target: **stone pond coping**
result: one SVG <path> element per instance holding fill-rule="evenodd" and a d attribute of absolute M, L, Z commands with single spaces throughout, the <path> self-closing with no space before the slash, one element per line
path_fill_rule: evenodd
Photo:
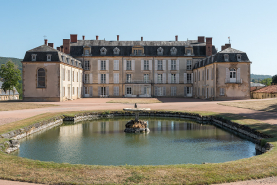
<path fill-rule="evenodd" d="M 86 112 L 77 114 L 74 116 L 62 116 L 54 117 L 48 120 L 36 123 L 23 128 L 19 129 L 0 135 L 0 138 L 5 138 L 10 140 L 4 143 L 0 143 L 0 150 L 3 149 L 7 154 L 16 150 L 21 146 L 17 140 L 28 136 L 34 133 L 42 131 L 47 130 L 60 125 L 65 121 L 75 122 L 74 123 L 87 120 L 92 120 L 102 118 L 109 118 L 121 116 L 135 116 L 135 113 L 131 112 L 121 111 L 109 111 L 107 112 Z M 273 144 L 261 142 L 265 138 L 270 138 L 271 136 L 267 135 L 249 127 L 244 125 L 239 124 L 221 117 L 219 116 L 203 116 L 199 114 L 195 113 L 178 112 L 168 111 L 141 111 L 139 116 L 146 116 L 153 117 L 151 116 L 163 117 L 167 117 L 184 118 L 197 120 L 199 122 L 208 122 L 213 124 L 224 129 L 226 129 L 232 132 L 246 137 L 256 144 L 256 149 L 262 152 L 266 152 L 270 150 L 273 146 Z"/>

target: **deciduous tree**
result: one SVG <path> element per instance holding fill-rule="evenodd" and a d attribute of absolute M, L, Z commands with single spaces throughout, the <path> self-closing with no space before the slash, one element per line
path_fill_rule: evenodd
<path fill-rule="evenodd" d="M 272 78 L 272 83 L 277 84 L 277 75 L 274 75 Z"/>
<path fill-rule="evenodd" d="M 15 67 L 14 63 L 13 63 L 10 61 L 9 60 L 6 64 L 2 64 L 0 70 L 0 75 L 3 81 L 2 88 L 5 92 L 8 90 L 9 90 L 9 100 L 10 98 L 10 90 L 13 90 L 18 84 L 18 82 L 21 78 L 21 74 L 20 70 Z M 14 93 L 13 94 L 14 96 Z"/>

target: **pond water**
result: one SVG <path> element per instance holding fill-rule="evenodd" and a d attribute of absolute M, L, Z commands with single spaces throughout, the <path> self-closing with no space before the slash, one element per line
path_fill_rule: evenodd
<path fill-rule="evenodd" d="M 22 157 L 44 161 L 52 161 L 60 163 L 99 165 L 154 165 L 183 164 L 190 163 L 199 164 L 204 162 L 213 163 L 218 163 L 256 156 L 255 148 L 255 144 L 226 131 L 209 124 L 201 124 L 191 120 L 176 118 L 142 117 L 139 119 L 148 120 L 149 129 L 152 130 L 147 134 L 140 134 L 124 133 L 125 125 L 130 118 L 117 117 L 112 119 L 105 119 L 81 122 L 73 125 L 68 125 L 64 124 L 60 126 L 38 134 L 35 134 L 24 139 L 20 140 L 20 150 L 12 154 Z"/>

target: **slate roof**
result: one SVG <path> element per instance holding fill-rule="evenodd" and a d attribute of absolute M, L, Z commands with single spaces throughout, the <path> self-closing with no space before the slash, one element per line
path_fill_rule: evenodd
<path fill-rule="evenodd" d="M 142 56 L 157 56 L 157 49 L 160 47 L 164 48 L 163 49 L 163 55 L 161 56 L 172 56 L 170 50 L 174 46 L 177 50 L 177 54 L 173 56 L 185 56 L 185 47 L 176 45 L 170 46 L 158 46 L 144 46 L 144 55 Z M 132 47 L 134 46 L 109 46 L 102 45 L 98 46 L 91 46 L 91 55 L 94 56 L 101 56 L 100 51 L 101 48 L 103 47 L 107 49 L 107 52 L 105 56 L 117 56 L 113 54 L 113 49 L 116 47 L 120 49 L 120 52 L 118 56 L 127 56 L 131 56 L 132 52 Z M 193 48 L 193 52 L 194 56 L 206 56 L 206 46 L 200 45 L 196 45 L 198 46 L 192 46 Z M 70 55 L 74 57 L 83 55 L 83 46 L 77 46 L 71 45 L 70 50 Z M 213 49 L 213 54 L 214 54 L 218 53 L 213 45 L 212 51 Z"/>
<path fill-rule="evenodd" d="M 199 61 L 194 65 L 194 69 L 208 65 L 212 63 L 219 62 L 226 62 L 224 56 L 226 54 L 228 54 L 229 58 L 228 62 L 246 62 L 250 62 L 248 57 L 246 53 L 235 49 L 233 48 L 226 48 L 226 49 L 219 52 Z M 241 60 L 239 61 L 237 59 L 237 55 L 239 55 L 241 56 Z"/>
<path fill-rule="evenodd" d="M 0 91 L 1 89 L 0 96 L 2 96 L 9 95 L 9 91 L 7 91 L 5 92 L 2 88 L 2 84 L 4 83 L 0 81 Z M 15 87 L 12 89 L 15 90 L 14 95 L 19 95 L 19 94 Z M 11 90 L 10 95 L 13 95 L 13 93 Z"/>
<path fill-rule="evenodd" d="M 36 60 L 35 62 L 39 61 L 40 62 L 48 62 L 47 59 L 47 54 L 51 54 L 51 62 L 53 61 L 57 62 L 62 62 L 66 63 L 66 62 L 65 58 L 63 61 L 63 57 L 70 59 L 70 61 L 74 60 L 74 64 L 73 66 L 81 68 L 81 62 L 78 60 L 74 58 L 69 55 L 66 54 L 51 47 L 46 45 L 42 45 L 27 51 L 23 60 L 23 62 L 29 61 L 27 62 L 32 62 L 32 54 L 36 54 Z M 76 62 L 80 65 L 79 66 L 75 66 Z M 70 65 L 72 65 L 71 63 Z"/>
<path fill-rule="evenodd" d="M 270 85 L 272 86 L 268 86 L 255 91 L 255 92 L 262 93 L 277 93 L 277 85 Z"/>
<path fill-rule="evenodd" d="M 255 83 L 251 82 L 250 85 L 252 87 L 265 87 L 266 85 L 259 83 Z"/>

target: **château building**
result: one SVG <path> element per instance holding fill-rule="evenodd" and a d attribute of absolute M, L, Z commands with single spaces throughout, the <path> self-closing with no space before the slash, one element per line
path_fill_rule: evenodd
<path fill-rule="evenodd" d="M 23 61 L 23 78 L 24 100 L 37 101 L 63 101 L 67 99 L 74 99 L 84 97 L 182 97 L 190 97 L 206 99 L 245 99 L 250 98 L 250 62 L 245 52 L 240 51 L 232 48 L 230 44 L 226 44 L 222 47 L 222 51 L 218 52 L 212 42 L 212 37 L 207 37 L 199 36 L 197 40 L 178 41 L 178 36 L 175 36 L 175 41 L 143 41 L 143 37 L 138 41 L 119 41 L 119 34 L 116 41 L 99 40 L 97 35 L 95 40 L 85 40 L 84 35 L 82 40 L 78 40 L 76 34 L 71 34 L 69 39 L 63 39 L 63 45 L 54 50 L 52 42 L 47 45 L 47 39 L 45 44 L 32 50 L 27 51 Z"/>

